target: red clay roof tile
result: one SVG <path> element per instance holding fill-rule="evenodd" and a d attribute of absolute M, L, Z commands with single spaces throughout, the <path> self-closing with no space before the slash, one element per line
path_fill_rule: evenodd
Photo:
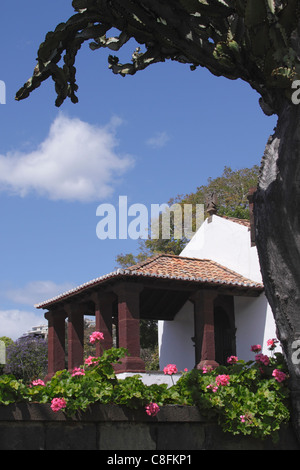
<path fill-rule="evenodd" d="M 263 284 L 250 280 L 235 272 L 211 260 L 205 259 L 190 258 L 166 254 L 160 254 L 149 258 L 142 262 L 125 269 L 119 269 L 113 272 L 95 279 L 73 289 L 49 300 L 36 305 L 36 308 L 46 308 L 50 305 L 70 297 L 90 288 L 92 288 L 107 281 L 116 280 L 126 277 L 165 278 L 176 281 L 187 281 L 202 284 L 208 284 L 211 286 L 217 286 L 224 285 L 230 287 L 237 287 L 246 288 L 263 291 Z"/>

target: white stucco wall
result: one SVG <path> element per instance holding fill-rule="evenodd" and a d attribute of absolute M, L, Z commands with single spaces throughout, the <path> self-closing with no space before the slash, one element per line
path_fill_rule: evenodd
<path fill-rule="evenodd" d="M 194 335 L 194 310 L 193 305 L 189 300 L 186 303 L 177 314 L 174 321 L 158 321 L 158 328 L 160 368 L 162 371 L 164 367 L 169 364 L 176 364 L 178 370 L 182 371 L 186 368 L 190 370 L 195 366 L 195 351 L 194 344 L 191 339 Z"/>
<path fill-rule="evenodd" d="M 267 347 L 267 340 L 269 339 L 276 338 L 276 328 L 271 309 L 264 294 L 262 294 L 257 298 L 235 297 L 234 300 L 236 333 L 236 339 L 237 357 L 246 361 L 254 359 L 255 354 L 249 350 L 253 344 L 260 344 L 262 347 L 262 353 L 270 356 L 270 352 Z M 275 351 L 279 351 L 281 347 L 277 347 Z"/>
<path fill-rule="evenodd" d="M 214 215 L 210 218 L 206 219 L 194 236 L 184 249 L 180 255 L 181 256 L 210 259 L 219 263 L 256 282 L 261 282 L 261 275 L 258 257 L 256 247 L 251 247 L 250 231 L 247 227 L 218 216 Z"/>
<path fill-rule="evenodd" d="M 250 230 L 245 226 L 215 215 L 210 218 L 206 219 L 192 239 L 182 252 L 180 256 L 212 260 L 239 273 L 245 277 L 257 282 L 262 282 L 258 257 L 256 247 L 251 247 Z M 258 298 L 234 297 L 237 354 L 240 359 L 248 360 L 254 359 L 254 355 L 250 350 L 252 344 L 261 344 L 264 354 L 268 353 L 266 343 L 268 339 L 276 337 L 276 331 L 275 324 L 270 307 L 263 292 Z M 180 311 L 173 322 L 159 322 L 159 333 L 160 365 L 161 369 L 168 363 L 176 363 L 181 369 L 194 367 L 195 357 L 195 349 L 190 339 L 194 334 L 193 311 L 193 305 L 189 301 Z"/>

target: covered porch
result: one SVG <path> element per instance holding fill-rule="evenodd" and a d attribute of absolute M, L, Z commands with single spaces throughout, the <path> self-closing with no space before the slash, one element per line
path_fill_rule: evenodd
<path fill-rule="evenodd" d="M 251 297 L 260 295 L 263 290 L 263 285 L 252 281 L 212 261 L 163 254 L 152 257 L 141 263 L 126 269 L 121 269 L 86 283 L 59 296 L 35 306 L 47 310 L 45 317 L 48 321 L 48 379 L 58 371 L 66 368 L 70 370 L 83 364 L 84 338 L 84 315 L 95 315 L 96 329 L 104 334 L 104 340 L 100 342 L 103 349 L 110 349 L 113 345 L 113 324 L 115 326 L 117 346 L 126 348 L 129 353 L 116 368 L 116 373 L 127 372 L 141 373 L 145 371 L 145 366 L 140 356 L 140 319 L 164 320 L 172 321 L 177 313 L 188 300 L 192 302 L 194 311 L 194 327 L 195 367 L 201 368 L 205 365 L 216 366 L 229 351 L 235 353 L 235 333 L 233 297 L 238 295 Z M 68 331 L 68 364 L 65 364 L 65 334 L 66 322 Z M 226 339 L 221 333 L 226 316 L 229 335 Z M 100 345 L 96 345 L 96 355 L 101 355 Z"/>

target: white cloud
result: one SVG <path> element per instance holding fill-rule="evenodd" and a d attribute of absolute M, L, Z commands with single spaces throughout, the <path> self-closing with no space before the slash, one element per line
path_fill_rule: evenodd
<path fill-rule="evenodd" d="M 161 148 L 165 146 L 166 144 L 170 139 L 168 135 L 164 130 L 163 132 L 159 132 L 154 135 L 153 137 L 148 139 L 146 143 L 150 146 L 154 148 Z"/>
<path fill-rule="evenodd" d="M 30 281 L 25 285 L 23 287 L 15 288 L 2 287 L 0 293 L 2 297 L 8 299 L 22 308 L 11 308 L 0 310 L 0 336 L 7 336 L 14 340 L 17 339 L 35 326 L 46 324 L 48 323 L 44 317 L 45 311 L 43 310 L 34 309 L 34 304 L 47 300 L 65 292 L 73 288 L 75 286 L 68 282 L 58 284 L 52 281 L 46 280 Z M 27 309 L 26 305 L 32 307 L 33 311 L 27 310 Z"/>
<path fill-rule="evenodd" d="M 27 153 L 21 152 L 11 152 L 5 155 L 0 155 L 0 190 L 19 195 L 23 197 L 32 192 L 53 200 L 60 200 L 88 202 L 106 198 L 112 194 L 118 177 L 122 175 L 133 166 L 133 157 L 126 155 L 119 155 L 116 150 L 118 143 L 116 137 L 116 128 L 121 122 L 117 117 L 104 127 L 91 125 L 76 118 L 70 118 L 60 113 L 51 125 L 48 136 L 35 150 Z"/>
<path fill-rule="evenodd" d="M 50 299 L 71 289 L 75 286 L 68 282 L 57 284 L 52 281 L 47 280 L 43 281 L 39 280 L 40 281 L 32 281 L 26 284 L 24 287 L 7 289 L 2 293 L 5 297 L 9 299 L 15 303 L 20 304 L 33 306 L 38 303 Z"/>
<path fill-rule="evenodd" d="M 0 310 L 0 336 L 7 336 L 15 341 L 34 326 L 36 326 L 47 323 L 43 316 L 43 312 L 37 315 L 32 312 L 24 311 L 16 309 L 9 310 Z"/>

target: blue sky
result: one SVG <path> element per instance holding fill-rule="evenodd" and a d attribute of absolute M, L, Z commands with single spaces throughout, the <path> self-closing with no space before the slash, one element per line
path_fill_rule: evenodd
<path fill-rule="evenodd" d="M 127 195 L 129 205 L 139 202 L 147 207 L 168 202 L 170 198 L 195 191 L 197 187 L 206 183 L 208 178 L 221 176 L 225 165 L 237 169 L 260 163 L 266 142 L 276 123 L 275 118 L 265 117 L 258 104 L 258 95 L 246 83 L 217 78 L 202 68 L 191 72 L 189 66 L 170 62 L 155 65 L 135 75 L 124 78 L 112 74 L 107 65 L 108 50 L 91 51 L 86 43 L 80 51 L 77 61 L 78 105 L 66 101 L 59 109 L 54 106 L 55 96 L 53 81 L 47 81 L 27 99 L 21 102 L 14 101 L 15 93 L 31 75 L 35 64 L 36 52 L 46 33 L 72 14 L 71 0 L 54 0 L 50 2 L 10 0 L 1 6 L 1 40 L 0 47 L 1 66 L 0 79 L 6 84 L 6 104 L 0 104 L 0 222 L 0 335 L 15 339 L 33 326 L 44 322 L 44 311 L 35 309 L 34 304 L 115 269 L 117 254 L 137 251 L 138 243 L 133 240 L 99 240 L 96 235 L 97 207 L 104 202 L 118 207 L 119 196 Z M 136 45 L 131 43 L 118 53 L 121 61 L 128 62 Z"/>

